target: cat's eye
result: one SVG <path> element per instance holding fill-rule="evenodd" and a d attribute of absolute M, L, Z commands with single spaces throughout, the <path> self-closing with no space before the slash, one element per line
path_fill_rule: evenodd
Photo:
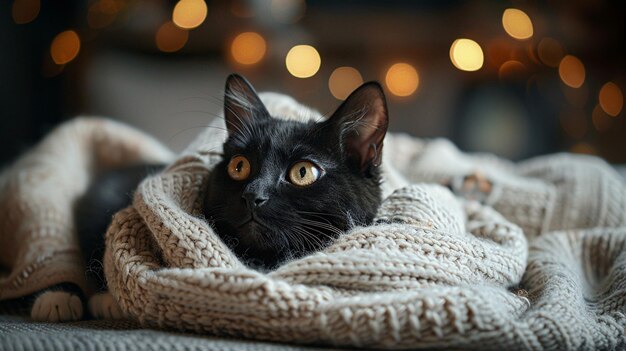
<path fill-rule="evenodd" d="M 235 180 L 240 181 L 247 179 L 249 177 L 251 170 L 250 163 L 246 157 L 239 155 L 231 158 L 227 168 L 228 173 L 231 178 Z"/>
<path fill-rule="evenodd" d="M 304 187 L 312 184 L 320 178 L 322 172 L 316 165 L 309 161 L 299 161 L 293 165 L 289 171 L 289 179 L 291 183 L 295 185 Z"/>

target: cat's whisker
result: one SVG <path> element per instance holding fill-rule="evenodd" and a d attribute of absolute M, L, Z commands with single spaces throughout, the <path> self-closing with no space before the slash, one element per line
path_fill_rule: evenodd
<path fill-rule="evenodd" d="M 296 210 L 295 212 L 302 214 L 311 214 L 323 216 L 330 216 L 340 218 L 344 218 L 344 216 L 342 215 L 330 213 L 315 212 L 311 211 L 306 211 Z"/>
<path fill-rule="evenodd" d="M 294 227 L 294 230 L 298 231 L 300 234 L 302 239 L 306 240 L 306 243 L 310 245 L 315 247 L 324 245 L 323 244 L 323 242 L 315 235 L 306 230 L 306 228 L 299 226 L 298 227 Z M 303 245 L 302 247 L 303 251 L 306 251 L 306 247 Z"/>
<path fill-rule="evenodd" d="M 330 224 L 312 220 L 301 218 L 303 219 L 299 219 L 305 223 L 306 223 L 319 228 L 326 229 L 336 234 L 341 234 L 342 230 Z"/>
<path fill-rule="evenodd" d="M 304 235 L 304 237 L 307 241 L 308 244 L 313 246 L 314 247 L 319 247 L 324 245 L 324 241 L 321 239 L 316 235 L 308 230 L 307 231 L 307 227 L 299 226 L 299 227 Z"/>
<path fill-rule="evenodd" d="M 316 232 L 318 234 L 322 236 L 320 239 L 318 235 L 314 235 L 315 238 L 321 240 L 321 242 L 324 242 L 325 240 L 333 240 L 336 238 L 335 237 L 322 230 L 323 228 L 316 227 L 310 224 L 300 222 L 299 224 L 304 228 L 308 230 L 312 230 Z"/>

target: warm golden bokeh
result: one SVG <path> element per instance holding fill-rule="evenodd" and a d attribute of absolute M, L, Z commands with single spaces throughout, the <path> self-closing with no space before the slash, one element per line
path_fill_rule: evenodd
<path fill-rule="evenodd" d="M 385 82 L 388 89 L 394 95 L 402 97 L 411 95 L 416 91 L 419 85 L 419 76 L 417 70 L 411 65 L 407 63 L 396 63 L 389 68 L 385 77 Z"/>
<path fill-rule="evenodd" d="M 570 150 L 574 153 L 583 154 L 593 155 L 597 154 L 597 152 L 595 148 L 590 144 L 585 142 L 581 142 L 572 146 Z"/>
<path fill-rule="evenodd" d="M 288 53 L 285 60 L 286 66 L 289 73 L 298 78 L 308 78 L 314 76 L 318 71 L 321 65 L 321 58 L 317 50 L 313 47 L 309 45 L 298 45 L 291 48 Z"/>
<path fill-rule="evenodd" d="M 484 58 L 483 52 L 479 44 L 472 40 L 463 38 L 461 39 L 456 39 L 452 44 L 450 50 L 450 58 L 454 66 L 459 69 L 465 71 L 474 71 L 478 70 L 483 66 Z"/>
<path fill-rule="evenodd" d="M 40 0 L 14 0 L 12 8 L 12 15 L 13 19 L 16 24 L 24 24 L 32 22 L 38 15 L 41 7 Z M 6 1 L 10 0 L 3 0 Z"/>
<path fill-rule="evenodd" d="M 168 21 L 160 26 L 157 32 L 155 37 L 155 41 L 157 48 L 161 51 L 170 53 L 178 51 L 183 48 L 188 40 L 188 31 L 180 28 L 170 21 Z"/>
<path fill-rule="evenodd" d="M 50 53 L 53 60 L 56 64 L 60 65 L 68 63 L 76 58 L 80 50 L 81 45 L 79 36 L 76 32 L 72 30 L 68 30 L 60 33 L 54 38 L 51 44 Z"/>
<path fill-rule="evenodd" d="M 359 71 L 352 67 L 339 67 L 332 72 L 328 82 L 329 90 L 334 97 L 340 100 L 345 100 L 350 94 L 354 90 L 364 82 Z"/>
<path fill-rule="evenodd" d="M 502 24 L 506 32 L 512 37 L 516 39 L 522 40 L 531 38 L 533 34 L 533 26 L 532 22 L 529 17 L 526 13 L 518 9 L 509 8 L 504 11 L 502 18 Z"/>
<path fill-rule="evenodd" d="M 560 62 L 564 55 L 564 50 L 560 43 L 554 39 L 550 38 L 543 38 L 539 43 L 537 49 L 538 55 L 540 60 L 546 65 L 552 67 L 558 67 Z"/>
<path fill-rule="evenodd" d="M 585 80 L 585 69 L 583 63 L 577 58 L 571 55 L 566 55 L 561 61 L 559 65 L 559 75 L 562 81 L 567 85 L 573 88 L 578 88 L 582 86 Z"/>
<path fill-rule="evenodd" d="M 498 71 L 498 75 L 500 79 L 505 80 L 520 80 L 525 79 L 528 75 L 528 71 L 525 65 L 519 61 L 513 60 L 509 60 L 501 65 Z"/>
<path fill-rule="evenodd" d="M 597 131 L 603 132 L 607 130 L 611 127 L 613 120 L 607 113 L 605 113 L 600 105 L 596 105 L 592 112 L 592 122 Z"/>
<path fill-rule="evenodd" d="M 608 82 L 603 85 L 599 93 L 599 104 L 604 111 L 609 115 L 614 117 L 619 115 L 623 107 L 623 94 L 620 88 L 614 82 Z"/>
<path fill-rule="evenodd" d="M 230 51 L 233 59 L 238 63 L 246 65 L 250 65 L 255 64 L 262 60 L 266 52 L 266 41 L 261 35 L 255 32 L 245 32 L 236 36 L 232 41 Z"/>
<path fill-rule="evenodd" d="M 175 5 L 172 16 L 172 21 L 181 28 L 186 29 L 192 29 L 198 27 L 203 23 L 207 16 L 208 9 L 204 0 L 181 0 Z"/>

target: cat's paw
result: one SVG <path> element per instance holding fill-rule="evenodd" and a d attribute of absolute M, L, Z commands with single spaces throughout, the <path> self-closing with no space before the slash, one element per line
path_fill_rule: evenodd
<path fill-rule="evenodd" d="M 121 319 L 125 317 L 124 314 L 118 304 L 113 297 L 109 292 L 105 292 L 96 294 L 90 298 L 88 304 L 90 313 L 94 318 L 101 319 Z"/>
<path fill-rule="evenodd" d="M 80 297 L 72 293 L 63 291 L 46 291 L 37 297 L 31 309 L 31 317 L 33 320 L 45 322 L 59 322 L 74 321 L 82 319 L 83 315 L 83 305 Z"/>

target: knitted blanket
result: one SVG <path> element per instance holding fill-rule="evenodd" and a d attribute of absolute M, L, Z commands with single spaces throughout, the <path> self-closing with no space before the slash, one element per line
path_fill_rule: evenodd
<path fill-rule="evenodd" d="M 372 226 L 353 228 L 322 251 L 287 263 L 275 271 L 264 273 L 248 269 L 217 236 L 201 215 L 208 175 L 217 162 L 224 136 L 221 128 L 209 128 L 162 173 L 145 179 L 136 193 L 132 206 L 116 214 L 106 236 L 105 270 L 109 287 L 125 313 L 147 326 L 275 341 L 380 348 L 442 348 L 550 350 L 625 349 L 626 345 L 626 191 L 624 181 L 602 160 L 565 154 L 542 157 L 516 164 L 487 155 L 466 155 L 444 140 L 426 141 L 403 135 L 387 135 L 384 149 L 385 199 Z M 75 249 L 70 204 L 84 190 L 94 168 L 117 165 L 139 159 L 169 160 L 171 156 L 162 146 L 137 131 L 109 121 L 81 119 L 64 125 L 1 176 L 0 235 L 3 265 L 9 268 L 9 274 L 0 278 L 0 299 L 19 296 L 57 279 L 40 280 L 53 275 L 64 281 L 80 280 L 73 270 Z M 263 99 L 272 114 L 297 119 L 320 116 L 284 97 L 265 95 Z"/>

